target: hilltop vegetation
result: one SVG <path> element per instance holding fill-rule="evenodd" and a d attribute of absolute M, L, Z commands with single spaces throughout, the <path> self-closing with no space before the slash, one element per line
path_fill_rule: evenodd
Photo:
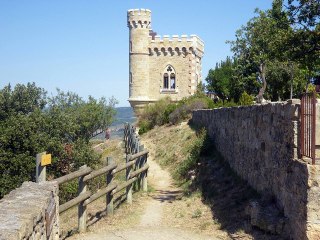
<path fill-rule="evenodd" d="M 0 198 L 13 189 L 19 186 L 22 182 L 26 181 L 35 180 L 35 158 L 36 154 L 44 151 L 53 155 L 52 165 L 48 167 L 48 178 L 51 179 L 68 173 L 77 169 L 84 164 L 93 166 L 99 161 L 99 155 L 93 152 L 89 141 L 98 129 L 104 129 L 112 123 L 115 113 L 114 106 L 117 102 L 112 98 L 108 101 L 103 98 L 97 100 L 90 96 L 88 100 L 84 100 L 75 93 L 57 90 L 57 95 L 48 97 L 44 89 L 37 87 L 33 82 L 26 85 L 18 84 L 13 88 L 9 85 L 0 90 Z"/>
<path fill-rule="evenodd" d="M 293 97 L 300 97 L 301 93 L 305 92 L 307 83 L 320 82 L 320 10 L 320 0 L 310 1 L 274 0 L 271 9 L 264 11 L 257 9 L 255 12 L 255 16 L 251 19 L 235 33 L 235 40 L 227 41 L 231 46 L 233 57 L 227 57 L 210 70 L 206 79 L 207 83 L 207 89 L 216 93 L 223 100 L 232 99 L 237 103 L 245 90 L 249 95 L 256 96 L 263 83 L 267 83 L 266 87 L 265 98 L 274 101 L 289 99 L 291 94 L 291 87 Z"/>
<path fill-rule="evenodd" d="M 161 99 L 153 104 L 147 105 L 139 117 L 138 122 L 139 130 L 139 134 L 142 134 L 152 129 L 156 126 L 160 126 L 166 124 L 176 124 L 191 117 L 192 110 L 203 109 L 210 109 L 222 107 L 229 107 L 241 105 L 249 105 L 253 104 L 253 97 L 249 95 L 245 92 L 243 92 L 238 102 L 228 101 L 215 101 L 204 94 L 204 90 L 200 85 L 197 92 L 192 96 L 184 98 L 177 102 L 173 102 L 169 97 Z"/>

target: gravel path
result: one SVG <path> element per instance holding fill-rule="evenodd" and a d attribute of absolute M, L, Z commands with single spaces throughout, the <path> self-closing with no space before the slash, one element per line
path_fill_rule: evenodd
<path fill-rule="evenodd" d="M 94 240 L 103 240 L 101 239 L 110 240 L 151 240 L 149 239 L 158 240 L 207 240 L 214 239 L 206 236 L 201 236 L 184 230 L 172 228 L 155 227 L 145 228 L 138 227 L 134 229 L 128 229 L 121 231 L 116 231 L 105 233 L 94 233 L 89 235 L 83 236 L 79 236 L 78 239 L 85 240 L 89 239 Z"/>
<path fill-rule="evenodd" d="M 151 152 L 148 161 L 150 166 L 148 174 L 148 183 L 150 183 L 155 190 L 154 194 L 148 200 L 143 214 L 141 217 L 138 225 L 132 228 L 110 231 L 103 231 L 103 229 L 99 229 L 99 232 L 83 234 L 77 235 L 77 239 L 86 240 L 92 239 L 93 240 L 100 240 L 104 239 L 109 240 L 148 240 L 152 239 L 157 240 L 168 240 L 172 239 L 177 240 L 213 240 L 219 238 L 214 238 L 204 235 L 196 234 L 192 231 L 187 229 L 180 229 L 161 225 L 164 217 L 164 210 L 165 206 L 171 203 L 181 193 L 180 190 L 173 186 L 173 181 L 168 171 L 162 169 L 154 160 Z"/>

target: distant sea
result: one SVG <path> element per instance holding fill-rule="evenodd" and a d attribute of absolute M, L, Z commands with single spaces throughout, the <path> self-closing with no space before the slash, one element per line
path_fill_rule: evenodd
<path fill-rule="evenodd" d="M 116 114 L 115 120 L 112 124 L 110 128 L 111 132 L 111 139 L 122 138 L 123 138 L 124 124 L 127 123 L 135 123 L 137 119 L 134 114 L 133 109 L 130 107 L 120 107 L 116 108 L 117 113 Z M 104 139 L 105 137 L 105 132 L 103 132 L 95 137 L 95 139 Z"/>

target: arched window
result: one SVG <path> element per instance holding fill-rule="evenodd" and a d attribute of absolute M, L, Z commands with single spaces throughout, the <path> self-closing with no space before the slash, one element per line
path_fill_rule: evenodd
<path fill-rule="evenodd" d="M 174 68 L 170 65 L 168 65 L 165 69 L 163 75 L 163 89 L 166 90 L 175 90 L 176 86 L 176 74 Z"/>
<path fill-rule="evenodd" d="M 132 84 L 133 82 L 132 77 L 132 73 L 130 71 L 129 78 L 129 83 Z"/>

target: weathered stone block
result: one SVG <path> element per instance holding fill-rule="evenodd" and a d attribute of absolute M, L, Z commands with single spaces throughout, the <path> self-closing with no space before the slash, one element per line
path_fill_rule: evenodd
<path fill-rule="evenodd" d="M 31 182 L 24 182 L 21 187 L 12 191 L 2 199 L 0 201 L 0 239 L 4 239 L 8 240 L 15 239 L 59 239 L 59 211 L 58 188 L 58 184 L 54 182 L 35 183 Z"/>

